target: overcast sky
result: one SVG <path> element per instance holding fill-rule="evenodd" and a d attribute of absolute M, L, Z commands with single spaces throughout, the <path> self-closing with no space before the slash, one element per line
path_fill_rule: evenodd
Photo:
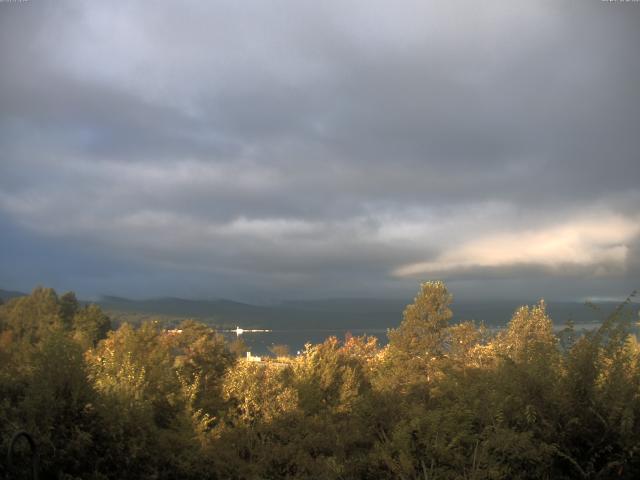
<path fill-rule="evenodd" d="M 141 297 L 167 295 L 257 301 L 344 296 L 411 296 L 425 279 L 444 279 L 458 298 L 573 298 L 625 296 L 640 285 L 640 3 L 581 1 L 246 1 L 46 1 L 0 2 L 0 288 L 30 290 L 36 283 L 79 292 L 84 297 L 107 294 Z"/>

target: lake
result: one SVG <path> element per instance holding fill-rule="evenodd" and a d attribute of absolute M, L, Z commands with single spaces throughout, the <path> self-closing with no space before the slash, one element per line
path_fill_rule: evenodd
<path fill-rule="evenodd" d="M 269 347 L 275 344 L 283 344 L 288 346 L 292 355 L 303 350 L 306 343 L 317 344 L 332 336 L 344 341 L 345 336 L 349 333 L 354 336 L 368 335 L 377 337 L 379 346 L 388 344 L 387 329 L 379 328 L 364 329 L 360 328 L 354 329 L 327 329 L 273 330 L 269 332 L 245 332 L 239 336 L 247 345 L 252 354 L 261 356 L 270 355 Z M 600 323 L 580 323 L 573 325 L 577 333 L 583 330 L 591 330 L 598 327 Z M 239 337 L 234 332 L 221 332 L 227 341 L 231 341 Z M 563 329 L 566 325 L 553 325 L 556 331 Z M 489 330 L 498 330 L 492 328 Z"/>

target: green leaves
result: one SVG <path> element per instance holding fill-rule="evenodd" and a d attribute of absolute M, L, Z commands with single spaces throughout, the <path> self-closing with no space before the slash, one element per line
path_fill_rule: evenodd
<path fill-rule="evenodd" d="M 453 312 L 449 309 L 452 297 L 443 282 L 426 282 L 421 285 L 420 291 L 412 304 L 408 305 L 403 314 L 403 320 L 398 329 L 388 331 L 389 341 L 392 348 L 407 355 L 427 359 L 440 356 L 445 352 L 446 329 Z"/>
<path fill-rule="evenodd" d="M 413 304 L 406 307 L 400 327 L 389 332 L 390 344 L 380 349 L 373 337 L 329 338 L 319 345 L 308 345 L 302 354 L 257 362 L 237 358 L 228 344 L 208 326 L 190 320 L 171 332 L 150 321 L 136 328 L 126 324 L 109 332 L 109 320 L 97 306 L 80 306 L 72 293 L 59 297 L 50 289 L 36 289 L 31 296 L 0 305 L 0 447 L 16 428 L 32 431 L 40 445 L 46 476 L 53 478 L 128 479 L 278 478 L 285 479 L 391 479 L 634 478 L 640 466 L 640 352 L 638 340 L 624 314 L 628 303 L 606 320 L 600 330 L 585 336 L 568 329 L 561 347 L 543 303 L 517 309 L 507 328 L 493 333 L 471 322 L 450 325 L 451 296 L 442 282 L 423 283 Z"/>

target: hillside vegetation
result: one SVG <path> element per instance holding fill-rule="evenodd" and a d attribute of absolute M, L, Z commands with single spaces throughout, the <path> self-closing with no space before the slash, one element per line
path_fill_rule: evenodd
<path fill-rule="evenodd" d="M 640 471 L 640 349 L 634 323 L 637 313 L 629 301 L 622 303 L 595 331 L 579 335 L 570 326 L 556 334 L 544 302 L 516 309 L 507 327 L 495 332 L 473 322 L 451 323 L 451 296 L 442 282 L 423 283 L 414 301 L 405 308 L 399 327 L 388 331 L 389 344 L 381 348 L 373 337 L 328 338 L 323 344 L 308 345 L 301 355 L 254 362 L 243 360 L 215 331 L 203 323 L 184 321 L 175 332 L 167 330 L 158 322 L 147 321 L 136 327 L 126 323 L 113 330 L 111 320 L 98 305 L 82 305 L 72 292 L 59 296 L 52 289 L 38 288 L 31 295 L 7 299 L 0 309 L 0 478 L 29 478 L 25 454 L 10 469 L 3 455 L 14 432 L 24 430 L 34 436 L 40 455 L 41 478 L 78 479 L 553 479 L 638 478 Z"/>

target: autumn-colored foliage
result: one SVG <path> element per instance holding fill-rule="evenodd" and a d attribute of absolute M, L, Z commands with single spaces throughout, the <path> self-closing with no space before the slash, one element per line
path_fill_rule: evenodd
<path fill-rule="evenodd" d="M 544 302 L 519 308 L 506 328 L 494 332 L 472 322 L 451 324 L 451 296 L 443 282 L 426 282 L 406 310 L 398 327 L 389 332 L 389 344 L 381 348 L 374 337 L 330 338 L 292 357 L 279 345 L 277 358 L 260 362 L 246 361 L 209 326 L 187 320 L 175 331 L 165 331 L 158 323 L 147 322 L 137 328 L 125 324 L 111 331 L 108 317 L 95 305 L 81 306 L 72 293 L 59 296 L 51 289 L 37 288 L 30 296 L 12 299 L 0 308 L 0 478 L 21 478 L 19 469 L 9 472 L 3 456 L 12 433 L 25 429 L 35 437 L 40 453 L 43 478 L 88 479 L 507 479 L 639 478 L 640 472 L 640 349 L 627 301 L 594 332 L 574 332 L 571 325 L 556 335 Z"/>

